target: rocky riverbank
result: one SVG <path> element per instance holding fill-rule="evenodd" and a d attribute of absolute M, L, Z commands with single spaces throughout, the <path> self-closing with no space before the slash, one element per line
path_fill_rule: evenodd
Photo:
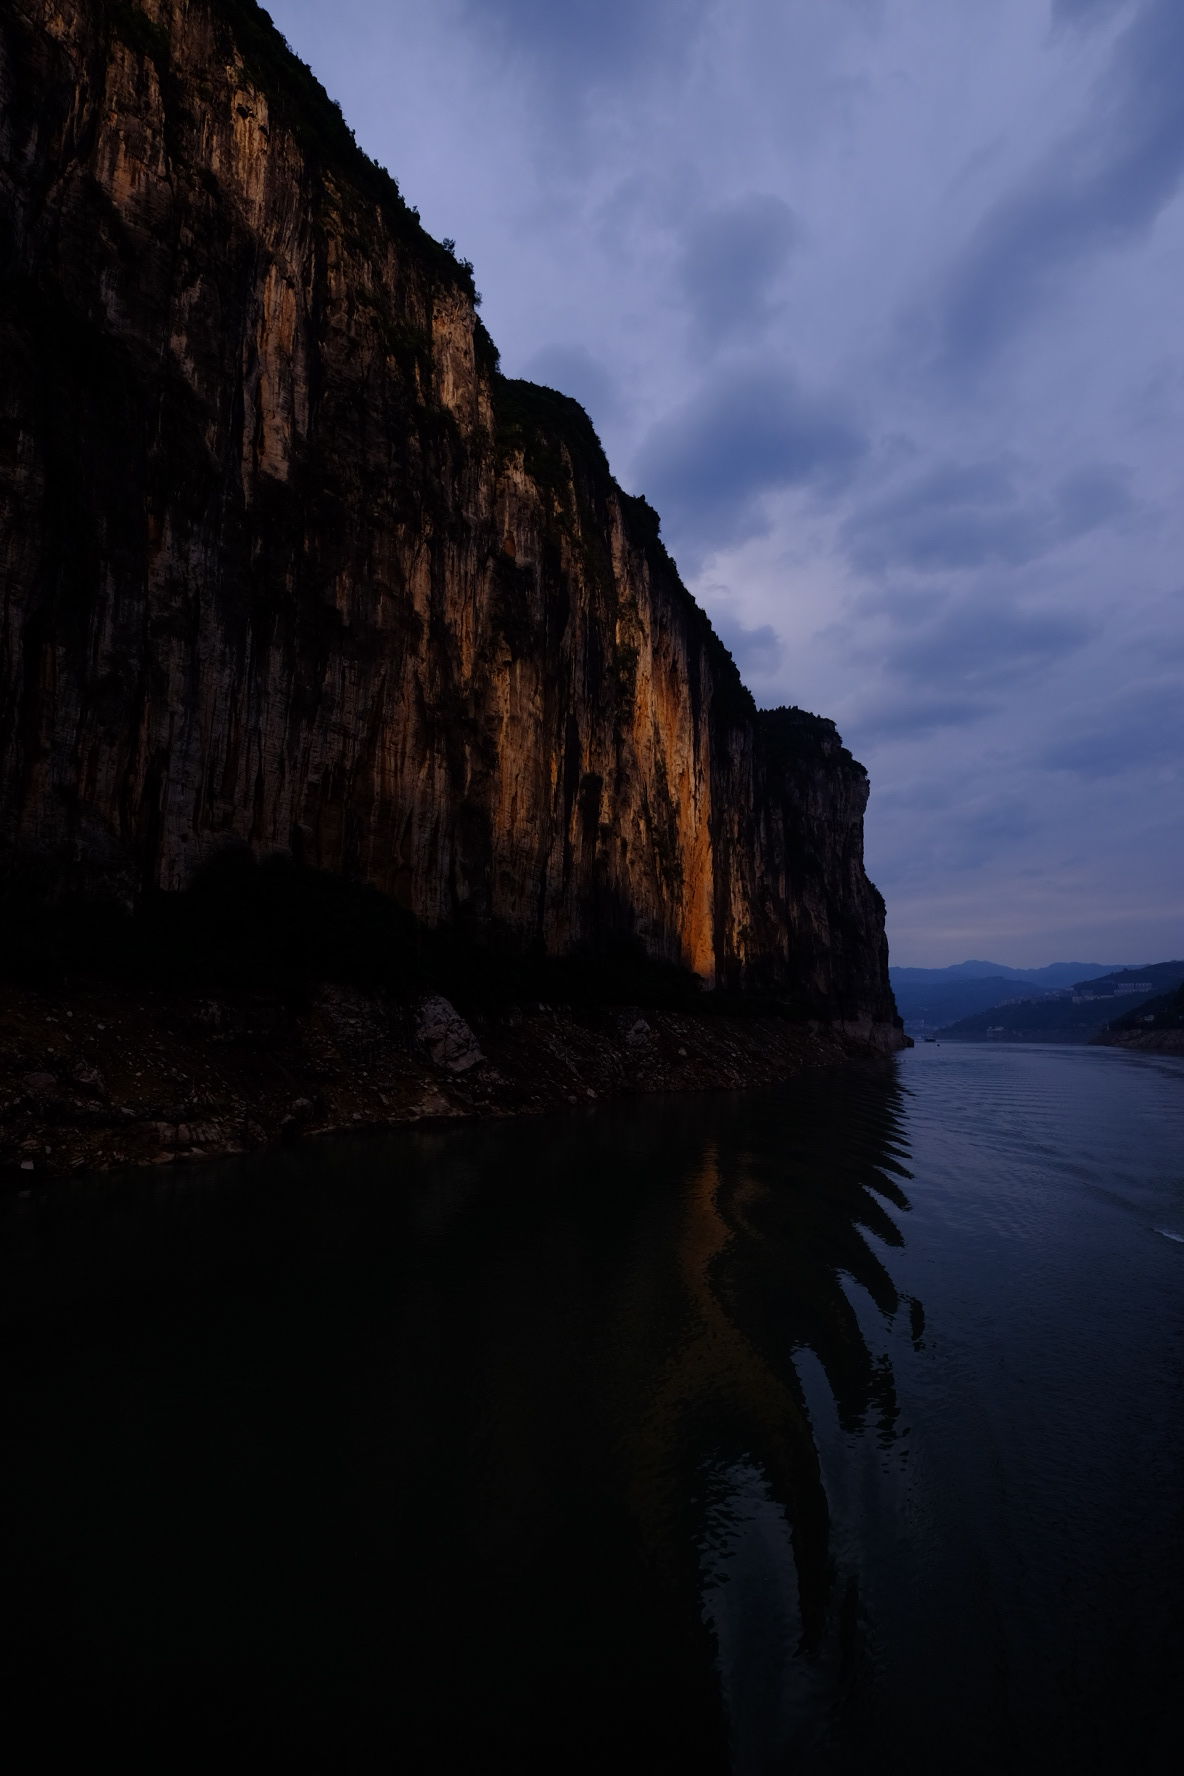
<path fill-rule="evenodd" d="M 265 1147 L 278 1142 L 429 1119 L 534 1114 L 636 1092 L 731 1089 L 776 1082 L 801 1070 L 899 1046 L 895 1028 L 867 1025 L 822 1028 L 777 1017 L 613 1007 L 584 1010 L 536 1004 L 465 1019 L 439 995 L 408 1002 L 371 996 L 345 987 L 325 987 L 295 1003 L 274 991 L 182 994 L 94 985 L 65 992 L 0 988 L 0 1175 L 18 1189 L 44 1177 L 182 1162 Z"/>

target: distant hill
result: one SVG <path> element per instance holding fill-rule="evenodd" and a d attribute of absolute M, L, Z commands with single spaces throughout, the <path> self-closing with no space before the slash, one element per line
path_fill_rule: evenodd
<path fill-rule="evenodd" d="M 998 978 L 1024 982 L 1036 986 L 1058 987 L 1117 971 L 1129 965 L 1068 962 L 1060 962 L 1033 969 L 1020 969 L 1000 964 L 971 960 L 944 968 L 890 967 L 890 973 L 893 983 L 927 985 L 971 979 Z"/>
<path fill-rule="evenodd" d="M 1016 972 L 1006 965 L 973 960 L 969 960 L 962 963 L 941 968 L 905 967 L 893 966 L 890 970 L 893 980 L 908 984 L 931 984 L 973 978 L 1004 977 Z"/>
<path fill-rule="evenodd" d="M 1065 1042 L 1089 1042 L 1120 1010 L 1124 1018 L 1145 1008 L 1149 1003 L 1184 981 L 1184 959 L 1121 969 L 1073 983 L 1073 989 L 1025 996 L 966 1016 L 937 1031 L 943 1040 L 999 1040 Z"/>
<path fill-rule="evenodd" d="M 1115 1019 L 1106 1027 L 1110 1030 L 1119 1031 L 1135 1028 L 1184 1028 L 1184 982 L 1174 990 L 1157 996 L 1143 1002 L 1136 1008 Z"/>
<path fill-rule="evenodd" d="M 1094 1038 L 1096 1042 L 1184 1055 L 1184 982 L 1172 991 L 1152 998 L 1106 1025 Z"/>
<path fill-rule="evenodd" d="M 893 984 L 897 1005 L 907 1030 L 914 1034 L 931 1034 L 939 1028 L 965 1017 L 1031 995 L 1032 989 L 1025 984 L 1001 976 L 937 982 L 933 984 Z"/>
<path fill-rule="evenodd" d="M 1116 971 L 1121 966 L 1080 963 L 1054 963 L 1038 969 L 1020 970 L 987 962 L 969 961 L 943 969 L 889 968 L 897 1005 L 908 1029 L 914 1033 L 931 1033 L 937 1028 L 998 1005 L 1045 990 L 1052 991 Z"/>

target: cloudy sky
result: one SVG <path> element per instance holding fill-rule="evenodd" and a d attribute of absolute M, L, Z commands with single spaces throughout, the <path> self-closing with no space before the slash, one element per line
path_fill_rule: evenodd
<path fill-rule="evenodd" d="M 1169 0 L 338 0 L 270 0 L 275 21 L 341 104 L 362 145 L 390 168 L 430 229 L 472 260 L 504 369 L 573 393 L 590 411 L 620 481 L 658 506 L 667 543 L 762 705 L 792 702 L 831 716 L 872 775 L 867 865 L 887 897 L 893 961 L 940 966 L 972 955 L 1023 966 L 1061 959 L 1135 962 L 1184 955 L 1184 2 Z"/>

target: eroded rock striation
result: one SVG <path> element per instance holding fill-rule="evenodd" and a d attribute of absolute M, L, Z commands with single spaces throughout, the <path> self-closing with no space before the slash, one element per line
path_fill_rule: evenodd
<path fill-rule="evenodd" d="M 0 514 L 4 593 L 0 651 L 0 838 L 9 856 L 47 859 L 68 888 L 181 889 L 201 862 L 234 840 L 376 885 L 430 924 L 469 920 L 557 954 L 627 938 L 729 990 L 767 990 L 873 1044 L 897 1045 L 880 898 L 863 873 L 861 832 L 868 782 L 829 722 L 796 710 L 759 712 L 663 548 L 654 511 L 616 486 L 583 410 L 560 394 L 503 378 L 475 307 L 471 270 L 425 233 L 390 178 L 358 151 L 339 113 L 250 0 L 9 0 L 0 17 L 0 358 Z"/>

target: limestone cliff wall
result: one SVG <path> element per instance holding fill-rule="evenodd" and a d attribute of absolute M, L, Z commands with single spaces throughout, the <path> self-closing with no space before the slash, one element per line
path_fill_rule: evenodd
<path fill-rule="evenodd" d="M 427 920 L 490 920 L 555 952 L 629 933 L 719 985 L 774 987 L 822 1014 L 866 1028 L 893 1025 L 881 902 L 862 871 L 862 821 L 868 782 L 827 722 L 792 711 L 758 715 L 729 658 L 676 576 L 649 508 L 616 488 L 586 416 L 565 397 L 503 379 L 474 307 L 471 272 L 425 234 L 391 180 L 356 150 L 339 114 L 249 0 L 9 0 L 0 16 L 0 597 L 0 838 L 10 855 L 52 858 L 64 881 L 179 888 L 208 853 L 237 838 L 376 883 Z"/>

